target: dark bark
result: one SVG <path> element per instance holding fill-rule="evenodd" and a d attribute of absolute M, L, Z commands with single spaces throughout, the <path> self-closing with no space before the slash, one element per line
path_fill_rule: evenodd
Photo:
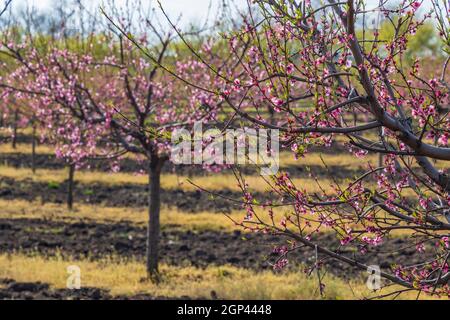
<path fill-rule="evenodd" d="M 33 124 L 32 141 L 32 171 L 34 175 L 36 172 L 36 142 L 37 144 L 36 137 L 36 125 Z"/>
<path fill-rule="evenodd" d="M 379 153 L 378 156 L 378 167 L 380 167 L 384 166 L 384 155 L 381 153 Z"/>
<path fill-rule="evenodd" d="M 75 165 L 73 164 L 72 163 L 69 167 L 69 177 L 68 182 L 67 201 L 67 205 L 69 210 L 72 210 L 73 208 L 73 199 L 74 183 Z"/>
<path fill-rule="evenodd" d="M 14 117 L 13 129 L 12 144 L 12 148 L 15 149 L 16 149 L 17 141 L 18 121 L 19 119 L 19 114 L 18 110 L 15 110 Z"/>
<path fill-rule="evenodd" d="M 160 197 L 161 189 L 161 185 L 160 181 L 162 168 L 164 164 L 164 160 L 160 158 L 156 155 L 152 155 L 149 167 L 149 193 L 148 197 L 149 203 L 149 216 L 147 234 L 147 243 L 146 264 L 148 276 L 153 280 L 158 281 L 159 278 L 158 269 L 159 258 L 158 253 L 160 230 L 160 213 L 161 201 Z"/>
<path fill-rule="evenodd" d="M 275 111 L 274 109 L 270 104 L 267 109 L 268 109 L 269 116 L 269 120 L 270 124 L 274 125 L 276 124 L 275 115 Z"/>

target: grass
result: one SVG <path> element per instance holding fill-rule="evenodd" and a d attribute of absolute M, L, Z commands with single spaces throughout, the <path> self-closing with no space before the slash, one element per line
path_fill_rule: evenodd
<path fill-rule="evenodd" d="M 240 191 L 240 189 L 234 175 L 229 173 L 222 173 L 204 176 L 190 177 L 186 175 L 167 174 L 163 174 L 161 180 L 162 188 L 167 189 L 177 189 L 185 191 L 195 191 L 199 189 L 188 181 L 190 180 L 202 188 L 213 191 L 223 190 Z M 99 183 L 107 185 L 118 185 L 131 184 L 144 185 L 148 184 L 148 177 L 145 175 L 141 175 L 125 173 L 113 173 L 94 171 L 78 171 L 75 175 L 75 181 L 85 184 L 92 184 Z M 37 182 L 42 182 L 48 184 L 63 183 L 68 177 L 68 169 L 51 170 L 47 169 L 39 169 L 34 175 L 30 169 L 20 168 L 15 168 L 7 166 L 0 166 L 0 177 L 12 178 L 17 181 L 31 180 Z M 266 192 L 271 190 L 262 177 L 249 175 L 245 177 L 252 191 Z M 293 180 L 296 184 L 305 188 L 310 192 L 320 192 L 320 189 L 313 178 L 298 178 Z M 330 186 L 331 180 L 321 178 L 320 182 L 325 189 L 331 190 Z"/>
<path fill-rule="evenodd" d="M 354 169 L 367 168 L 369 164 L 376 168 L 378 161 L 378 155 L 369 155 L 363 158 L 357 158 L 348 153 L 324 155 L 317 153 L 309 153 L 306 157 L 297 159 L 289 152 L 281 152 L 280 157 L 280 167 L 293 166 L 305 168 L 309 166 L 322 166 L 325 173 L 325 167 L 322 162 L 324 158 L 327 166 L 335 166 Z M 169 174 L 164 174 L 162 178 L 162 187 L 166 189 L 179 189 L 185 191 L 194 191 L 198 189 L 187 181 L 190 180 L 205 189 L 213 191 L 224 190 L 240 191 L 234 176 L 228 172 L 190 177 L 185 175 Z M 100 183 L 110 185 L 137 184 L 143 185 L 148 183 L 147 175 L 123 173 L 116 173 L 93 171 L 77 171 L 76 176 L 76 181 L 87 184 Z M 12 178 L 19 181 L 29 179 L 38 182 L 57 184 L 66 180 L 68 176 L 68 169 L 55 170 L 39 169 L 33 176 L 31 169 L 23 168 L 18 169 L 3 165 L 0 169 L 0 176 Z M 312 193 L 322 193 L 322 188 L 328 192 L 333 193 L 330 185 L 334 181 L 330 178 L 321 177 L 319 181 L 320 187 L 313 178 L 305 176 L 301 178 L 293 178 L 295 185 Z M 270 192 L 270 186 L 257 174 L 245 176 L 251 191 Z M 9 144 L 0 144 L 0 153 L 4 152 L 31 153 L 31 146 L 24 144 L 19 144 L 15 152 Z M 52 153 L 51 146 L 39 146 L 39 153 Z M 444 164 L 440 161 L 436 167 L 445 168 Z M 347 184 L 341 181 L 341 185 L 345 188 Z M 328 174 L 331 178 L 333 172 Z M 416 163 L 411 167 L 417 167 Z"/>
<path fill-rule="evenodd" d="M 170 190 L 181 190 L 187 192 L 199 190 L 197 186 L 205 190 L 212 192 L 227 190 L 240 193 L 241 190 L 234 175 L 230 173 L 221 173 L 202 176 L 190 177 L 186 175 L 168 174 L 163 174 L 161 178 L 161 185 L 163 189 Z M 145 175 L 141 175 L 125 173 L 113 173 L 94 171 L 79 171 L 75 173 L 75 181 L 86 185 L 86 193 L 95 193 L 95 189 L 91 184 L 100 184 L 116 186 L 122 186 L 127 184 L 136 185 L 148 185 L 148 177 Z M 10 178 L 16 181 L 24 181 L 29 180 L 46 184 L 50 188 L 59 188 L 61 183 L 67 180 L 68 176 L 68 169 L 62 169 L 56 170 L 42 169 L 38 170 L 34 175 L 30 169 L 20 168 L 15 168 L 7 166 L 0 166 L 0 183 L 2 177 Z M 317 180 L 311 177 L 306 177 L 302 178 L 292 178 L 294 185 L 300 190 L 305 190 L 310 194 L 323 194 L 323 189 L 329 195 L 336 194 L 332 186 L 338 183 L 343 190 L 347 188 L 352 179 L 341 181 L 330 178 L 321 178 Z M 259 192 L 264 193 L 273 192 L 273 190 L 267 182 L 273 183 L 270 178 L 264 178 L 260 176 L 252 175 L 244 175 L 246 183 L 248 184 L 250 192 Z M 403 195 L 409 197 L 416 197 L 415 193 L 411 190 L 404 190 Z M 376 182 L 372 181 L 366 184 L 366 187 L 376 188 Z M 194 184 L 190 183 L 191 180 Z"/>
<path fill-rule="evenodd" d="M 377 155 L 370 155 L 364 158 L 363 160 L 356 158 L 350 154 L 346 153 L 344 154 L 340 154 L 322 155 L 326 160 L 327 165 L 359 166 L 363 163 L 369 162 L 373 164 L 377 163 Z M 316 152 L 307 154 L 307 157 L 296 159 L 291 152 L 282 151 L 280 154 L 280 166 L 287 166 L 294 165 L 301 166 L 322 165 L 320 153 Z M 29 144 L 18 143 L 15 150 L 10 143 L 2 143 L 0 146 L 0 154 L 16 153 L 25 154 L 31 154 L 31 145 Z M 54 149 L 52 146 L 39 144 L 36 149 L 37 154 L 54 155 Z M 136 158 L 131 154 L 127 154 L 124 156 L 131 158 Z"/>
<path fill-rule="evenodd" d="M 0 146 L 0 154 L 16 153 L 23 154 L 30 154 L 32 153 L 32 149 L 31 144 L 27 144 L 19 143 L 17 144 L 15 149 L 13 148 L 11 143 L 1 143 Z M 39 154 L 45 154 L 54 155 L 54 148 L 50 146 L 38 144 L 36 147 L 36 153 Z"/>
<path fill-rule="evenodd" d="M 7 137 L 10 137 L 13 131 L 12 127 L 8 126 L 4 126 L 6 127 L 0 127 L 0 135 L 3 135 Z M 30 126 L 25 128 L 21 127 L 22 128 L 17 128 L 17 131 L 18 135 L 31 135 L 32 133 L 32 127 Z"/>
<path fill-rule="evenodd" d="M 343 166 L 356 167 L 366 166 L 369 162 L 373 167 L 378 164 L 378 154 L 369 154 L 362 158 L 358 158 L 348 152 L 331 154 L 322 154 L 319 152 L 315 152 L 307 153 L 304 158 L 295 159 L 292 152 L 288 151 L 280 151 L 280 166 L 305 166 L 322 165 L 322 161 L 321 156 L 329 166 Z M 18 143 L 16 149 L 12 148 L 11 143 L 2 143 L 0 146 L 0 153 L 16 153 L 31 154 L 31 144 Z M 36 151 L 39 154 L 45 154 L 54 155 L 54 146 L 38 144 Z M 445 169 L 446 165 L 445 161 L 437 161 L 436 166 L 441 169 Z M 339 135 L 335 140 L 341 143 L 348 141 Z M 376 136 L 371 133 L 366 136 L 366 138 L 376 140 Z M 128 153 L 124 157 L 132 158 L 136 158 L 135 154 Z M 21 129 L 22 134 L 27 134 L 29 130 L 28 129 Z M 412 167 L 419 167 L 415 162 Z M 432 141 L 427 141 L 428 143 L 432 143 Z"/>
<path fill-rule="evenodd" d="M 76 223 L 80 221 L 90 221 L 98 223 L 107 224 L 123 222 L 127 222 L 142 227 L 146 226 L 148 221 L 147 208 L 136 208 L 122 207 L 122 208 L 83 204 L 76 204 L 73 211 L 69 211 L 64 204 L 47 203 L 43 204 L 37 201 L 33 202 L 29 202 L 24 200 L 4 200 L 0 199 L 0 218 L 7 219 L 35 219 L 55 221 L 61 221 L 65 223 Z M 241 227 L 237 225 L 232 221 L 241 222 L 245 216 L 244 210 L 235 210 L 228 214 L 209 212 L 205 212 L 187 213 L 173 207 L 163 206 L 161 209 L 161 224 L 163 229 L 167 228 L 185 231 L 214 231 L 221 232 L 246 231 Z M 255 208 L 255 211 L 262 220 L 270 223 L 270 220 L 266 212 L 259 208 Z M 274 219 L 278 224 L 284 216 L 282 208 L 276 208 Z M 313 221 L 310 227 L 305 228 L 305 231 L 311 230 L 318 225 Z"/>
<path fill-rule="evenodd" d="M 11 278 L 17 281 L 49 283 L 53 288 L 65 288 L 67 276 L 67 266 L 75 264 L 82 268 L 82 286 L 90 286 L 111 290 L 112 295 L 130 295 L 145 293 L 155 296 L 167 296 L 171 297 L 188 296 L 192 298 L 209 297 L 213 289 L 221 299 L 319 299 L 317 278 L 308 278 L 304 273 L 291 270 L 281 274 L 270 271 L 259 272 L 228 266 L 212 266 L 205 269 L 190 267 L 161 266 L 163 281 L 159 286 L 142 280 L 146 270 L 141 261 L 123 261 L 116 257 L 95 261 L 66 259 L 59 256 L 49 258 L 37 255 L 9 254 L 0 254 L 0 278 Z M 101 223 L 113 223 L 125 221 L 141 226 L 146 225 L 148 217 L 146 208 L 113 208 L 82 204 L 76 204 L 75 210 L 71 212 L 66 209 L 65 205 L 17 200 L 10 201 L 0 200 L 0 218 L 47 219 L 72 223 L 82 220 L 91 220 Z M 229 232 L 241 229 L 236 226 L 224 215 L 219 213 L 201 212 L 194 214 L 186 213 L 175 208 L 163 206 L 161 216 L 162 227 L 196 231 L 208 230 Z M 327 275 L 325 280 L 326 286 L 325 299 L 358 299 L 374 295 L 365 287 L 363 278 L 346 281 Z M 9 177 L 21 182 L 28 179 L 55 187 L 68 178 L 67 170 L 51 170 L 39 169 L 34 176 L 29 169 L 17 169 L 0 165 L 0 177 Z M 86 184 L 100 183 L 112 185 L 135 184 L 147 184 L 147 176 L 122 173 L 113 173 L 78 171 L 75 177 L 76 181 Z M 208 190 L 239 190 L 233 174 L 213 174 L 211 175 L 191 178 L 195 183 Z M 375 165 L 377 161 L 377 156 L 369 156 L 363 159 L 358 159 L 348 154 L 324 155 L 327 165 L 358 168 L 368 161 Z M 163 188 L 190 191 L 197 189 L 187 182 L 188 177 L 171 174 L 165 174 L 162 179 Z M 306 158 L 295 160 L 291 154 L 281 153 L 281 166 L 292 165 L 303 166 L 322 165 L 319 153 L 308 154 Z M 306 189 L 310 192 L 321 192 L 312 178 L 293 179 L 297 186 Z M 254 191 L 267 192 L 267 186 L 259 176 L 247 176 L 247 181 Z M 2 144 L 0 148 L 0 153 L 31 153 L 31 146 L 19 144 L 15 151 L 9 144 Z M 244 212 L 234 211 L 229 215 L 239 222 L 244 216 Z M 320 182 L 326 190 L 330 190 L 331 179 L 321 179 Z M 52 153 L 51 147 L 39 146 L 38 153 Z M 401 295 L 405 299 L 416 299 L 416 293 Z M 95 189 L 88 188 L 85 192 L 95 192 Z M 398 236 L 408 234 L 398 232 Z"/>
<path fill-rule="evenodd" d="M 5 200 L 0 200 L 0 217 L 4 219 L 38 219 L 56 221 L 63 221 L 69 223 L 75 223 L 81 220 L 87 220 L 94 221 L 98 223 L 107 223 L 128 222 L 140 226 L 146 225 L 148 220 L 147 208 L 118 208 L 104 207 L 91 205 L 77 204 L 74 211 L 70 211 L 63 205 L 50 203 L 42 204 L 38 202 L 31 202 L 20 200 L 7 201 Z M 200 212 L 193 214 L 185 213 L 175 208 L 163 207 L 161 213 L 161 220 L 162 228 L 167 228 L 184 230 L 199 231 L 207 230 L 229 232 L 242 229 L 237 226 L 226 216 L 220 213 Z M 228 215 L 237 221 L 241 221 L 245 215 L 241 212 L 235 211 Z"/>
<path fill-rule="evenodd" d="M 73 211 L 69 211 L 64 204 L 47 203 L 43 204 L 37 201 L 33 202 L 29 202 L 24 200 L 0 200 L 0 218 L 7 219 L 35 219 L 55 221 L 60 221 L 66 223 L 75 223 L 83 221 L 107 224 L 123 222 L 127 222 L 140 227 L 145 227 L 148 221 L 147 208 L 133 208 L 125 207 L 121 208 L 113 207 L 106 207 L 98 205 L 76 204 Z M 163 206 L 161 209 L 161 221 L 162 229 L 199 232 L 203 231 L 232 232 L 238 230 L 244 232 L 248 232 L 241 227 L 235 224 L 234 221 L 241 222 L 245 216 L 244 210 L 235 210 L 228 214 L 205 212 L 187 213 L 173 207 Z M 278 226 L 285 215 L 286 209 L 280 208 L 274 208 L 274 220 Z M 270 224 L 270 219 L 266 211 L 260 208 L 255 208 L 255 212 L 261 220 Z M 391 233 L 391 237 L 403 237 L 411 235 L 413 231 L 409 230 L 396 230 Z M 304 228 L 304 232 L 313 232 L 318 225 L 317 222 L 312 221 L 310 226 Z M 334 231 L 322 228 L 322 232 L 332 232 Z"/>
<path fill-rule="evenodd" d="M 374 165 L 378 163 L 378 155 L 368 155 L 363 158 L 357 158 L 352 155 L 348 153 L 324 154 L 317 152 L 309 153 L 302 157 L 296 159 L 292 152 L 280 152 L 280 162 L 281 166 L 323 166 L 322 158 L 327 166 L 338 166 L 354 168 L 358 168 L 363 166 L 367 166 L 368 162 L 369 164 Z"/>
<path fill-rule="evenodd" d="M 162 283 L 156 284 L 142 280 L 145 275 L 145 267 L 140 261 L 124 261 L 113 257 L 108 259 L 96 261 L 64 259 L 59 256 L 48 258 L 18 254 L 7 255 L 3 253 L 0 257 L 0 278 L 10 278 L 20 282 L 41 282 L 49 284 L 52 288 L 61 289 L 65 288 L 68 276 L 67 267 L 71 265 L 77 265 L 81 270 L 81 281 L 82 287 L 94 287 L 109 290 L 112 295 L 122 295 L 129 296 L 141 293 L 157 296 L 175 297 L 188 296 L 192 298 L 211 298 L 211 291 L 215 291 L 219 299 L 292 299 L 304 300 L 321 299 L 360 299 L 373 295 L 366 287 L 362 278 L 346 281 L 327 275 L 323 281 L 326 285 L 324 298 L 320 297 L 318 290 L 318 283 L 316 277 L 309 277 L 301 271 L 286 271 L 282 273 L 275 273 L 271 271 L 255 272 L 250 270 L 228 266 L 217 267 L 213 266 L 203 269 L 192 267 L 177 267 L 165 265 L 161 265 Z M 400 296 L 405 299 L 413 299 L 417 296 L 411 293 Z"/>

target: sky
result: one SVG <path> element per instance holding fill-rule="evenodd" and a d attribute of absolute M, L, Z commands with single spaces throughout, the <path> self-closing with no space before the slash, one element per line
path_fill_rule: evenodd
<path fill-rule="evenodd" d="M 183 22 L 194 22 L 201 23 L 207 17 L 210 4 L 210 0 L 160 0 L 166 12 L 170 13 L 171 18 L 177 18 L 181 13 L 182 15 Z M 27 4 L 32 4 L 38 8 L 42 9 L 51 7 L 52 2 L 58 0 L 13 0 L 13 4 L 15 7 Z M 246 0 L 234 0 L 237 6 L 242 6 L 246 5 Z M 124 6 L 127 0 L 115 0 L 118 6 Z M 221 0 L 212 0 L 212 5 L 216 6 L 220 4 Z M 143 4 L 153 2 L 156 6 L 156 1 L 148 0 L 141 0 Z M 102 4 L 103 0 L 91 0 L 98 4 Z M 0 0 L 0 2 L 4 0 Z"/>
<path fill-rule="evenodd" d="M 160 0 L 166 12 L 168 12 L 171 18 L 173 19 L 177 18 L 182 13 L 182 24 L 186 23 L 187 24 L 193 22 L 199 25 L 202 23 L 207 16 L 209 6 L 211 1 L 212 5 L 216 6 L 220 4 L 222 0 Z M 40 9 L 49 8 L 53 2 L 59 0 L 13 0 L 13 6 L 17 7 L 28 4 L 33 4 Z M 242 7 L 246 6 L 246 0 L 234 0 L 234 2 L 238 7 Z M 423 8 L 425 9 L 430 8 L 431 0 L 423 0 Z M 118 6 L 124 6 L 127 0 L 114 0 Z M 92 3 L 102 4 L 103 1 L 109 1 L 107 0 L 91 0 Z M 152 3 L 156 4 L 156 0 L 140 0 L 144 3 Z M 378 3 L 378 0 L 368 0 L 369 5 Z M 0 3 L 6 1 L 4 0 L 0 0 Z M 213 13 L 217 11 L 212 10 Z M 394 3 L 396 0 L 392 0 Z"/>

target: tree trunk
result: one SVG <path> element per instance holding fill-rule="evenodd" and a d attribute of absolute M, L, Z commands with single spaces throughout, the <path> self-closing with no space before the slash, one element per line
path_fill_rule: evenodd
<path fill-rule="evenodd" d="M 71 210 L 73 209 L 73 199 L 74 183 L 75 165 L 73 164 L 72 163 L 69 167 L 69 175 L 68 184 L 67 203 L 68 209 Z"/>
<path fill-rule="evenodd" d="M 160 181 L 162 168 L 164 164 L 164 160 L 159 158 L 158 156 L 152 156 L 149 167 L 149 193 L 148 197 L 149 205 L 149 216 L 147 234 L 147 242 L 146 265 L 149 278 L 155 281 L 159 281 L 158 266 L 158 252 L 160 229 L 160 208 L 161 202 L 160 198 L 161 186 Z"/>
<path fill-rule="evenodd" d="M 378 167 L 383 167 L 384 165 L 384 155 L 381 153 L 379 153 L 378 156 Z"/>
<path fill-rule="evenodd" d="M 13 129 L 12 146 L 13 149 L 16 149 L 17 142 L 17 138 L 18 122 L 19 114 L 18 110 L 15 110 L 14 117 Z"/>
<path fill-rule="evenodd" d="M 32 141 L 32 171 L 34 175 L 36 172 L 36 125 L 33 124 Z"/>
<path fill-rule="evenodd" d="M 273 125 L 277 124 L 276 123 L 275 118 L 275 111 L 274 109 L 270 104 L 267 109 L 267 110 L 269 114 L 269 123 Z"/>

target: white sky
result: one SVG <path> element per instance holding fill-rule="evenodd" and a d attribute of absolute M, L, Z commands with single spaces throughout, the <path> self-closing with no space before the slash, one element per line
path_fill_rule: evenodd
<path fill-rule="evenodd" d="M 206 18 L 210 4 L 210 0 L 160 0 L 166 12 L 170 14 L 172 18 L 177 18 L 181 13 L 183 18 L 183 22 L 190 22 L 194 21 L 200 23 Z M 54 0 L 13 0 L 13 7 L 19 7 L 23 5 L 30 4 L 42 9 L 49 8 Z M 143 4 L 152 3 L 155 7 L 158 3 L 154 0 L 141 0 Z M 239 7 L 246 5 L 246 0 L 234 0 Z M 127 0 L 115 0 L 115 3 L 119 6 L 124 6 Z M 212 5 L 216 6 L 221 3 L 221 0 L 212 0 Z M 91 0 L 90 2 L 98 4 L 102 4 L 104 0 Z M 0 2 L 4 0 L 0 0 Z"/>
<path fill-rule="evenodd" d="M 206 17 L 208 9 L 211 0 L 161 0 L 164 8 L 170 14 L 171 18 L 177 18 L 181 13 L 183 17 L 183 23 L 190 22 L 202 23 Z M 33 4 L 39 8 L 48 8 L 54 0 L 13 0 L 13 6 L 17 8 L 22 5 Z M 246 6 L 246 0 L 233 0 L 239 7 Z M 423 0 L 423 8 L 426 9 L 430 8 L 431 0 Z M 123 6 L 127 0 L 115 0 L 118 6 Z M 156 0 L 141 0 L 143 4 L 152 3 L 156 4 Z M 92 0 L 87 2 L 89 2 L 100 4 L 105 0 Z M 212 0 L 212 4 L 216 5 L 220 4 L 221 0 Z M 368 0 L 368 4 L 373 4 L 378 3 L 378 0 Z M 399 0 L 391 0 L 393 3 Z M 0 0 L 0 3 L 6 1 L 4 0 Z"/>

